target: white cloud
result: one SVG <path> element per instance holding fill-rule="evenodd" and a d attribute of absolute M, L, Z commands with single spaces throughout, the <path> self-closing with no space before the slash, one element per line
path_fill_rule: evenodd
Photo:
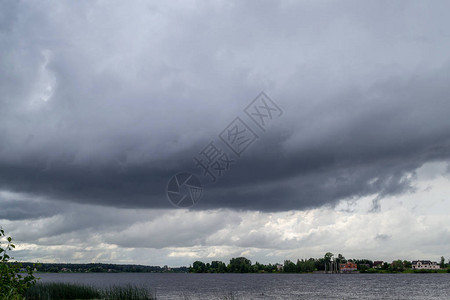
<path fill-rule="evenodd" d="M 380 199 L 380 211 L 370 213 L 371 197 L 348 201 L 344 200 L 334 207 L 323 207 L 319 209 L 274 213 L 222 210 L 200 211 L 176 210 L 130 210 L 71 204 L 71 211 L 64 211 L 54 216 L 32 220 L 2 221 L 3 228 L 15 238 L 18 245 L 15 257 L 19 259 L 37 261 L 105 262 L 188 265 L 195 260 L 222 260 L 227 262 L 231 257 L 245 255 L 253 261 L 267 263 L 281 262 L 286 259 L 317 257 L 328 251 L 342 254 L 347 257 L 389 260 L 398 259 L 438 259 L 441 255 L 448 256 L 450 236 L 450 218 L 446 212 L 450 207 L 449 195 L 450 179 L 445 163 L 431 163 L 418 170 L 414 186 L 416 191 L 404 195 Z M 437 170 L 432 177 L 428 175 L 430 169 Z"/>

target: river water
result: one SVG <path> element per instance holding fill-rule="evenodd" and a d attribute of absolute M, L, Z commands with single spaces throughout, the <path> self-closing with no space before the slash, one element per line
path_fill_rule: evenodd
<path fill-rule="evenodd" d="M 131 284 L 146 288 L 155 293 L 158 299 L 221 299 L 231 295 L 236 299 L 450 299 L 450 274 L 309 274 L 181 274 L 159 273 L 47 273 L 38 275 L 42 282 L 61 282 L 80 283 L 100 287 Z"/>

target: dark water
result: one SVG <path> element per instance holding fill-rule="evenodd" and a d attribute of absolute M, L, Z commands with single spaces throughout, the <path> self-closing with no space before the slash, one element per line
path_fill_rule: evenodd
<path fill-rule="evenodd" d="M 42 282 L 62 282 L 81 283 L 98 287 L 103 287 L 113 285 L 123 285 L 129 283 L 147 288 L 156 293 L 157 299 L 220 299 L 232 294 L 235 299 L 450 299 L 450 274 L 336 274 L 332 275 L 320 274 L 175 274 L 153 273 L 99 273 L 65 274 L 38 274 Z"/>

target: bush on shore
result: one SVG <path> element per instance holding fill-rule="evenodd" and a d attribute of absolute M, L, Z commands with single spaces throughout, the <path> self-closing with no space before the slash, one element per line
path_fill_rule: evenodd
<path fill-rule="evenodd" d="M 12 300 L 21 299 L 23 294 L 27 289 L 35 284 L 37 279 L 33 274 L 33 267 L 27 266 L 25 275 L 21 272 L 22 264 L 11 260 L 15 259 L 8 254 L 8 253 L 14 249 L 15 245 L 12 241 L 11 237 L 6 235 L 3 229 L 0 226 L 0 300 Z M 3 242 L 5 246 L 1 246 Z"/>

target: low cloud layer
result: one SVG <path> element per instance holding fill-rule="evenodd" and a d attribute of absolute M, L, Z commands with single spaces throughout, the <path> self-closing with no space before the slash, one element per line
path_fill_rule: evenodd
<path fill-rule="evenodd" d="M 207 262 L 218 259 L 227 262 L 231 257 L 246 256 L 254 262 L 273 263 L 290 259 L 318 257 L 329 251 L 348 257 L 390 261 L 396 259 L 427 259 L 438 260 L 442 256 L 448 258 L 450 235 L 447 211 L 449 207 L 448 188 L 450 177 L 445 171 L 445 164 L 428 164 L 419 169 L 417 178 L 411 181 L 416 192 L 394 197 L 386 197 L 380 200 L 380 211 L 369 212 L 373 197 L 341 200 L 336 206 L 309 210 L 271 213 L 251 211 L 243 212 L 228 209 L 195 211 L 187 210 L 122 209 L 73 203 L 63 211 L 39 219 L 3 220 L 2 225 L 16 238 L 17 250 L 14 254 L 16 258 L 29 261 L 64 262 L 107 262 L 181 266 L 191 264 L 198 259 Z M 427 177 L 430 170 L 436 175 L 432 178 Z M 56 203 L 43 202 L 50 206 Z"/>

